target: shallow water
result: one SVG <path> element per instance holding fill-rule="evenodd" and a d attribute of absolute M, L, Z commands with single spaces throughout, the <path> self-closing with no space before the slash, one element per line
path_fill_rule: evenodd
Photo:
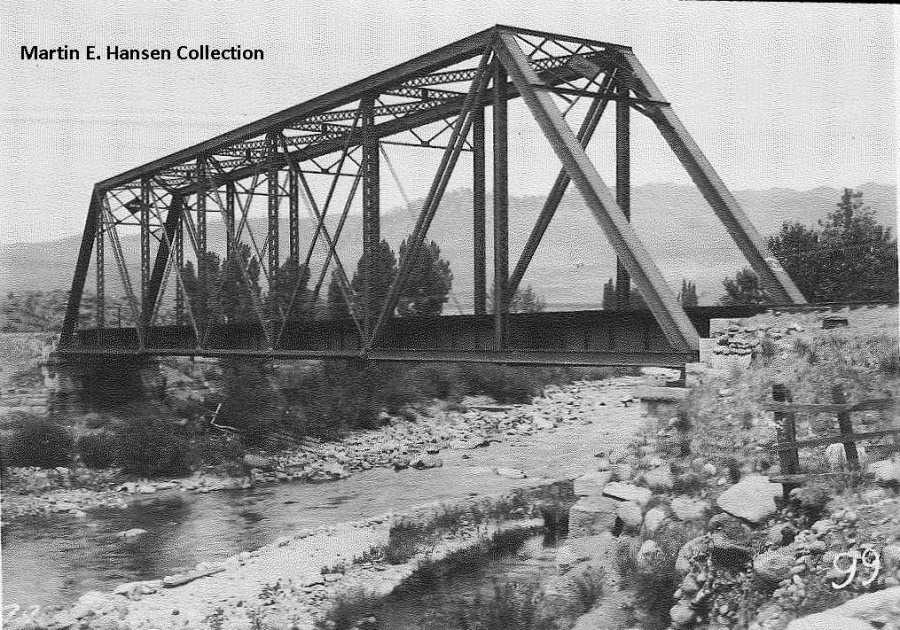
<path fill-rule="evenodd" d="M 67 514 L 26 518 L 5 524 L 2 530 L 2 576 L 4 604 L 55 606 L 68 605 L 88 590 L 110 590 L 122 582 L 157 579 L 206 562 L 221 560 L 242 551 L 251 550 L 303 529 L 374 517 L 389 512 L 401 512 L 430 501 L 494 494 L 537 483 L 539 479 L 569 478 L 593 467 L 595 452 L 631 438 L 639 418 L 636 409 L 596 408 L 591 424 L 575 424 L 475 450 L 442 452 L 444 467 L 420 471 L 373 469 L 339 481 L 316 484 L 290 483 L 249 489 L 198 494 L 169 491 L 139 499 L 126 509 L 105 508 L 89 511 L 86 518 L 77 519 Z M 623 388 L 613 386 L 589 395 L 592 400 L 617 400 Z M 528 479 L 512 479 L 495 474 L 492 467 L 509 467 L 526 471 Z M 148 533 L 132 541 L 123 541 L 115 533 L 137 527 Z"/>
<path fill-rule="evenodd" d="M 413 580 L 393 592 L 374 613 L 380 629 L 403 630 L 469 630 L 473 628 L 504 628 L 508 630 L 530 627 L 533 619 L 532 596 L 540 587 L 541 582 L 556 571 L 556 544 L 548 544 L 542 535 L 527 539 L 514 553 L 497 553 L 488 555 L 476 564 L 472 563 L 424 580 Z"/>

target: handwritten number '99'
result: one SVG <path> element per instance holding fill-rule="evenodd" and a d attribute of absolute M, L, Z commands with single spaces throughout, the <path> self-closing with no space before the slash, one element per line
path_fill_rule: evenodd
<path fill-rule="evenodd" d="M 859 562 L 861 561 L 864 567 L 871 570 L 871 574 L 866 578 L 861 580 L 861 586 L 867 586 L 875 580 L 881 568 L 880 554 L 869 545 L 863 545 L 861 554 L 858 550 L 853 550 L 839 554 L 834 558 L 833 567 L 846 576 L 845 581 L 838 583 L 833 581 L 831 586 L 835 589 L 842 589 L 846 587 L 855 579 Z"/>

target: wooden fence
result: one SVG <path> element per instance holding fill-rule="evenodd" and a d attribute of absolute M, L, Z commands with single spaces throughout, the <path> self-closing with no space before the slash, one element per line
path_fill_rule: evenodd
<path fill-rule="evenodd" d="M 778 453 L 781 471 L 781 475 L 771 480 L 785 485 L 785 493 L 813 477 L 839 473 L 816 473 L 802 474 L 798 449 L 840 443 L 844 445 L 847 467 L 852 473 L 861 469 L 856 442 L 892 435 L 900 435 L 900 427 L 859 433 L 853 431 L 851 413 L 866 411 L 882 411 L 895 409 L 898 401 L 891 397 L 865 400 L 855 403 L 849 403 L 841 386 L 836 384 L 832 389 L 832 403 L 820 404 L 793 403 L 790 391 L 782 384 L 773 384 L 772 389 L 772 402 L 763 403 L 763 409 L 774 412 L 776 428 L 776 442 L 770 445 L 770 450 Z M 798 413 L 814 414 L 825 413 L 837 415 L 839 434 L 797 441 L 795 421 Z"/>

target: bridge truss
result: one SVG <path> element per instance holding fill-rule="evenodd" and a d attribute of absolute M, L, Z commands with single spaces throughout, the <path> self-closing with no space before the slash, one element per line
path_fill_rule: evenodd
<path fill-rule="evenodd" d="M 696 309 L 686 314 L 630 224 L 630 116 L 633 111 L 652 120 L 777 304 L 803 304 L 804 298 L 773 256 L 630 47 L 506 26 L 496 26 L 374 75 L 96 184 L 92 193 L 60 342 L 61 355 L 179 355 L 470 361 L 598 365 L 681 365 L 695 358 L 709 318 L 731 314 L 721 309 Z M 573 183 L 617 255 L 619 306 L 626 304 L 632 282 L 649 311 L 509 314 L 509 306 L 569 184 Z M 472 238 L 474 314 L 423 318 L 396 318 L 397 301 L 413 270 L 452 173 L 463 152 L 472 155 L 472 225 L 459 238 Z M 216 247 L 208 238 L 208 216 L 220 215 L 226 256 L 242 261 L 239 277 L 249 288 L 254 264 L 270 288 L 287 259 L 312 271 L 313 300 L 318 299 L 328 272 L 333 271 L 350 317 L 293 321 L 289 315 L 300 288 L 298 276 L 288 304 L 272 307 L 250 290 L 252 316 L 239 323 L 211 322 L 208 305 L 223 289 L 206 277 L 205 256 Z M 383 152 L 390 143 L 440 151 L 441 158 L 386 297 L 375 303 L 373 254 L 380 241 L 382 163 L 395 172 Z M 509 268 L 508 102 L 521 98 L 562 165 L 516 264 Z M 585 150 L 610 102 L 615 104 L 616 193 L 607 188 Z M 370 261 L 361 286 L 351 284 L 349 266 L 337 253 L 342 231 L 357 194 L 362 194 L 362 259 Z M 127 299 L 129 325 L 109 326 L 106 301 L 106 257 L 110 251 Z M 488 313 L 486 185 L 488 156 L 492 166 L 493 301 Z M 132 280 L 128 253 L 118 233 L 126 227 L 140 231 L 140 277 Z M 95 325 L 86 326 L 79 313 L 92 258 L 96 282 Z M 254 235 L 248 211 L 257 196 L 266 204 L 266 235 Z M 300 230 L 301 205 L 315 228 L 304 251 Z M 173 303 L 174 321 L 159 322 L 164 295 Z M 281 216 L 288 212 L 287 257 L 281 250 Z M 569 113 L 578 102 L 589 104 L 578 125 Z M 186 276 L 185 261 L 196 261 L 197 279 Z M 492 118 L 489 157 L 486 139 L 486 113 Z M 310 182 L 319 177 L 329 183 L 317 193 Z M 324 263 L 310 266 L 316 251 L 324 251 Z M 240 249 L 249 246 L 253 259 L 241 258 Z"/>

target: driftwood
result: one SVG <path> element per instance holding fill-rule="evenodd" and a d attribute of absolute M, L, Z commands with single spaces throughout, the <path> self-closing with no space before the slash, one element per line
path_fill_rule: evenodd
<path fill-rule="evenodd" d="M 226 568 L 219 566 L 202 571 L 185 574 L 178 574 L 171 576 L 167 576 L 162 580 L 164 588 L 172 588 L 186 584 L 200 578 L 209 576 L 224 571 Z"/>

